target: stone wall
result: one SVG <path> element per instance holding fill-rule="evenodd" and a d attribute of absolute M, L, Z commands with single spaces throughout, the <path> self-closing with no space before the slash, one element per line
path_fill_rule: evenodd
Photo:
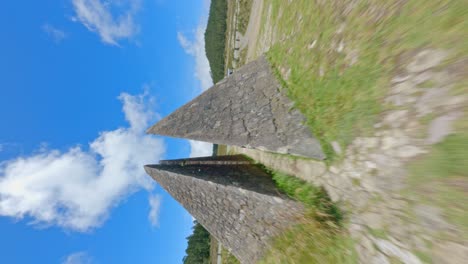
<path fill-rule="evenodd" d="M 145 165 L 145 170 L 167 191 L 191 213 L 197 220 L 201 224 L 243 263 L 256 263 L 265 251 L 271 238 L 296 222 L 302 216 L 303 206 L 291 200 L 278 192 L 271 177 L 260 168 L 252 164 L 232 164 L 232 158 L 220 157 L 207 157 L 208 164 L 203 164 L 200 158 L 196 159 L 197 163 L 190 163 L 191 159 L 162 162 L 167 165 Z M 241 162 L 241 157 L 234 158 Z M 225 158 L 230 162 L 225 164 Z M 220 163 L 212 164 L 216 160 Z"/>
<path fill-rule="evenodd" d="M 306 125 L 304 116 L 297 110 L 293 109 L 293 104 L 284 94 L 280 85 L 272 73 L 266 58 L 262 57 L 257 60 L 246 65 L 170 115 L 159 122 L 148 130 L 149 133 L 185 138 L 227 145 L 242 146 L 275 152 L 323 159 L 324 155 L 319 142 L 315 139 Z"/>

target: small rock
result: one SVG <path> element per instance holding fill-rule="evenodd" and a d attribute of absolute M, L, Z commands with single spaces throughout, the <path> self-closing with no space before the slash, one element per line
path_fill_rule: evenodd
<path fill-rule="evenodd" d="M 364 235 L 361 239 L 360 243 L 359 243 L 363 249 L 364 248 L 367 251 L 372 255 L 373 255 L 375 251 L 375 247 L 373 245 L 372 241 L 366 237 Z"/>
<path fill-rule="evenodd" d="M 449 89 L 446 87 L 442 87 L 444 88 L 435 88 L 427 89 L 425 93 L 420 97 L 416 105 L 416 109 L 420 115 L 425 115 L 429 114 L 434 111 L 434 109 L 438 107 L 439 106 L 444 105 L 448 98 Z"/>
<path fill-rule="evenodd" d="M 340 25 L 336 32 L 337 34 L 341 34 L 344 30 L 346 26 L 346 25 L 347 24 L 344 23 L 340 24 Z"/>
<path fill-rule="evenodd" d="M 342 149 L 340 145 L 337 141 L 332 141 L 334 142 L 331 142 L 332 147 L 336 154 L 341 155 L 342 153 Z"/>
<path fill-rule="evenodd" d="M 349 158 L 349 157 L 343 161 L 342 166 L 341 166 L 344 171 L 353 171 L 355 170 L 353 164 Z"/>
<path fill-rule="evenodd" d="M 372 137 L 365 137 L 367 138 L 362 138 L 362 143 L 363 147 L 370 149 L 377 147 L 379 142 L 378 138 Z"/>
<path fill-rule="evenodd" d="M 459 95 L 451 98 L 445 102 L 447 103 L 445 104 L 447 109 L 455 109 L 464 105 L 468 101 L 468 97 L 463 95 Z"/>
<path fill-rule="evenodd" d="M 404 200 L 396 199 L 389 199 L 387 202 L 387 207 L 393 210 L 404 211 L 405 211 L 407 206 L 408 206 L 408 202 Z"/>
<path fill-rule="evenodd" d="M 420 148 L 415 146 L 407 145 L 408 146 L 403 146 L 396 151 L 396 156 L 402 158 L 410 158 L 416 156 L 420 154 L 426 153 L 426 151 L 425 151 Z"/>
<path fill-rule="evenodd" d="M 377 164 L 379 168 L 383 168 L 396 167 L 400 166 L 400 164 L 399 160 L 393 157 L 379 153 L 376 153 L 369 155 L 370 159 L 369 160 Z"/>
<path fill-rule="evenodd" d="M 400 248 L 392 243 L 386 240 L 380 239 L 373 239 L 374 244 L 382 251 L 385 255 L 395 257 L 397 258 L 404 263 L 409 264 L 422 264 L 422 262 L 414 255 L 410 252 Z"/>
<path fill-rule="evenodd" d="M 443 219 L 441 210 L 438 208 L 432 206 L 426 205 L 417 205 L 414 207 L 414 211 L 424 227 L 431 230 L 439 231 L 450 228 L 450 225 Z"/>
<path fill-rule="evenodd" d="M 338 167 L 332 166 L 330 168 L 330 172 L 334 173 L 335 174 L 339 174 L 340 173 L 340 169 L 336 168 Z"/>
<path fill-rule="evenodd" d="M 343 40 L 341 41 L 340 42 L 336 50 L 337 52 L 341 53 L 343 51 L 344 47 L 344 41 Z"/>
<path fill-rule="evenodd" d="M 447 57 L 448 53 L 442 50 L 424 50 L 417 54 L 414 59 L 406 68 L 409 72 L 421 72 L 434 67 L 438 65 Z"/>
<path fill-rule="evenodd" d="M 407 81 L 412 75 L 398 75 L 394 77 L 391 81 L 393 83 L 399 83 Z"/>
<path fill-rule="evenodd" d="M 366 177 L 361 180 L 361 187 L 363 187 L 367 192 L 372 193 L 376 193 L 379 191 L 376 188 L 375 183 L 368 177 Z"/>
<path fill-rule="evenodd" d="M 362 175 L 357 171 L 351 171 L 347 172 L 347 175 L 351 178 L 356 179 L 360 179 Z"/>
<path fill-rule="evenodd" d="M 388 237 L 389 241 L 397 246 L 401 248 L 408 249 L 410 248 L 406 245 L 405 245 L 401 242 L 392 237 Z"/>
<path fill-rule="evenodd" d="M 393 126 L 393 124 L 399 122 L 399 124 L 402 120 L 404 121 L 408 112 L 408 110 L 395 110 L 397 111 L 392 111 L 387 114 L 384 118 L 383 122 L 391 126 Z"/>
<path fill-rule="evenodd" d="M 378 255 L 373 256 L 370 260 L 363 260 L 363 263 L 367 263 L 365 262 L 369 261 L 370 264 L 390 264 L 389 260 L 381 253 L 376 254 Z"/>
<path fill-rule="evenodd" d="M 289 69 L 281 67 L 280 70 L 281 76 L 284 80 L 288 80 L 291 74 L 291 70 L 292 69 L 288 68 Z"/>
<path fill-rule="evenodd" d="M 359 242 L 356 248 L 361 263 L 367 263 L 369 259 L 373 257 L 377 253 L 375 248 L 370 240 L 364 236 L 360 236 L 359 238 Z"/>
<path fill-rule="evenodd" d="M 345 61 L 347 61 L 349 64 L 351 66 L 357 63 L 358 61 L 359 55 L 359 51 L 357 49 L 353 49 L 346 54 Z"/>
<path fill-rule="evenodd" d="M 391 93 L 393 94 L 410 95 L 415 93 L 419 90 L 414 86 L 414 84 L 408 81 L 404 81 L 406 82 L 402 82 L 395 85 L 391 88 Z"/>
<path fill-rule="evenodd" d="M 453 129 L 452 125 L 455 120 L 461 116 L 461 113 L 456 112 L 458 113 L 452 113 L 442 116 L 439 117 L 433 120 L 430 124 L 428 130 L 428 136 L 426 140 L 427 145 L 428 144 L 434 144 L 440 142 L 447 136 L 452 133 Z"/>
<path fill-rule="evenodd" d="M 308 45 L 308 49 L 313 49 L 315 46 L 317 42 L 317 40 L 315 40 L 310 44 Z"/>
<path fill-rule="evenodd" d="M 378 166 L 374 163 L 370 161 L 365 161 L 365 164 L 368 169 L 373 170 L 371 169 L 376 169 L 377 167 Z"/>
<path fill-rule="evenodd" d="M 428 250 L 428 246 L 426 242 L 421 238 L 417 236 L 413 236 L 415 237 L 412 237 L 412 247 L 417 250 L 423 252 L 427 251 Z"/>
<path fill-rule="evenodd" d="M 420 127 L 419 123 L 415 120 L 413 120 L 406 124 L 405 131 L 410 137 L 417 137 L 421 134 L 420 131 Z"/>
<path fill-rule="evenodd" d="M 436 88 L 428 89 L 421 98 L 421 102 L 425 102 L 440 101 L 441 99 L 445 99 L 447 98 L 450 91 L 447 87 L 444 87 L 440 88 Z"/>
<path fill-rule="evenodd" d="M 369 228 L 376 229 L 382 229 L 383 225 L 383 222 L 382 215 L 377 213 L 368 212 L 361 215 L 361 217 L 364 222 Z"/>
<path fill-rule="evenodd" d="M 397 130 L 393 130 L 391 134 L 395 139 L 399 141 L 400 145 L 404 145 L 408 143 L 409 141 L 408 137 L 401 131 L 403 130 L 395 129 Z"/>
<path fill-rule="evenodd" d="M 419 74 L 412 78 L 412 82 L 413 80 L 415 84 L 420 84 L 425 82 L 429 80 L 430 80 L 433 75 L 433 72 L 427 71 Z"/>
<path fill-rule="evenodd" d="M 468 259 L 468 247 L 452 242 L 446 242 L 444 243 L 440 243 L 436 244 L 433 250 L 434 254 L 434 263 L 458 264 L 465 263 Z"/>
<path fill-rule="evenodd" d="M 297 159 L 295 162 L 295 166 L 300 173 L 298 174 L 301 175 L 309 175 L 310 179 L 305 180 L 308 181 L 313 182 L 313 180 L 322 175 L 326 172 L 326 166 L 321 162 L 315 162 L 301 159 Z"/>
<path fill-rule="evenodd" d="M 451 76 L 445 71 L 440 71 L 442 72 L 437 72 L 432 75 L 431 78 L 434 82 L 435 84 L 439 86 L 443 86 L 453 82 L 453 76 Z"/>
<path fill-rule="evenodd" d="M 406 102 L 405 97 L 403 95 L 399 94 L 394 94 L 396 95 L 392 95 L 384 99 L 387 104 L 391 104 L 395 106 L 403 106 Z"/>
<path fill-rule="evenodd" d="M 321 66 L 320 65 L 319 72 L 320 77 L 323 77 L 325 73 L 324 68 L 325 67 Z"/>
<path fill-rule="evenodd" d="M 351 236 L 354 237 L 360 237 L 362 232 L 364 232 L 364 231 L 363 227 L 359 224 L 355 224 L 351 223 L 348 228 L 348 230 Z"/>
<path fill-rule="evenodd" d="M 388 150 L 395 147 L 399 146 L 399 144 L 398 140 L 393 137 L 391 137 L 387 136 L 382 139 L 382 150 Z"/>
<path fill-rule="evenodd" d="M 339 191 L 337 189 L 330 187 L 326 189 L 328 190 L 327 191 L 329 196 L 333 202 L 336 202 L 340 200 L 340 198 Z"/>

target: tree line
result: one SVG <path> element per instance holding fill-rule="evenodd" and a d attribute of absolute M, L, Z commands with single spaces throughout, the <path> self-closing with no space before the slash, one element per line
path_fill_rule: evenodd
<path fill-rule="evenodd" d="M 224 78 L 225 74 L 224 72 L 225 66 L 225 55 L 224 57 L 225 49 L 226 36 L 227 22 L 227 0 L 211 0 L 209 15 L 207 26 L 205 34 L 205 51 L 210 65 L 212 78 L 214 83 L 216 83 Z"/>
<path fill-rule="evenodd" d="M 201 225 L 196 221 L 194 221 L 194 226 L 192 227 L 193 231 L 192 235 L 187 237 L 188 245 L 186 251 L 186 256 L 184 256 L 183 261 L 184 264 L 210 264 L 210 235 L 208 231 Z"/>

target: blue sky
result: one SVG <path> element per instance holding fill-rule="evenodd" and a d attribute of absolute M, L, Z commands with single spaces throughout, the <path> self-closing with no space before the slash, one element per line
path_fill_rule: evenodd
<path fill-rule="evenodd" d="M 203 35 L 209 6 L 209 0 L 45 0 L 41 1 L 6 1 L 0 10 L 0 32 L 3 37 L 0 43 L 0 119 L 2 123 L 0 131 L 0 263 L 181 263 L 186 245 L 185 237 L 191 233 L 192 218 L 182 207 L 144 173 L 143 165 L 165 158 L 211 155 L 211 144 L 145 135 L 146 128 L 212 85 L 208 64 L 205 56 Z"/>

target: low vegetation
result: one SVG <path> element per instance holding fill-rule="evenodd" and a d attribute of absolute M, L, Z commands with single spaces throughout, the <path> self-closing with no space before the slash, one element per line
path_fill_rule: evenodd
<path fill-rule="evenodd" d="M 316 220 L 327 225 L 339 227 L 342 224 L 343 216 L 339 209 L 331 200 L 327 193 L 323 188 L 319 188 L 307 183 L 306 182 L 295 177 L 290 176 L 277 172 L 271 172 L 272 176 L 278 189 L 292 198 L 303 203 L 308 209 L 309 213 L 311 213 Z"/>
<path fill-rule="evenodd" d="M 352 242 L 343 230 L 343 217 L 342 213 L 339 209 L 330 199 L 324 189 L 316 187 L 294 177 L 289 176 L 276 172 L 272 172 L 273 178 L 279 190 L 285 193 L 293 199 L 300 201 L 306 206 L 306 213 L 300 224 L 293 227 L 274 239 L 272 247 L 264 258 L 261 263 L 356 263 L 356 257 L 352 248 Z"/>
<path fill-rule="evenodd" d="M 240 0 L 238 1 L 239 7 L 239 13 L 237 19 L 237 29 L 240 33 L 245 34 L 249 21 L 250 16 L 250 12 L 253 2 L 253 0 Z"/>
<path fill-rule="evenodd" d="M 240 264 L 240 261 L 235 258 L 228 250 L 223 248 L 221 252 L 222 262 L 224 264 Z"/>
<path fill-rule="evenodd" d="M 212 78 L 214 83 L 216 83 L 224 78 L 225 74 L 224 70 L 225 66 L 225 59 L 224 55 L 226 39 L 227 15 L 227 0 L 212 0 L 211 2 L 207 27 L 205 34 L 205 47 L 206 55 L 208 59 L 210 66 Z"/>

